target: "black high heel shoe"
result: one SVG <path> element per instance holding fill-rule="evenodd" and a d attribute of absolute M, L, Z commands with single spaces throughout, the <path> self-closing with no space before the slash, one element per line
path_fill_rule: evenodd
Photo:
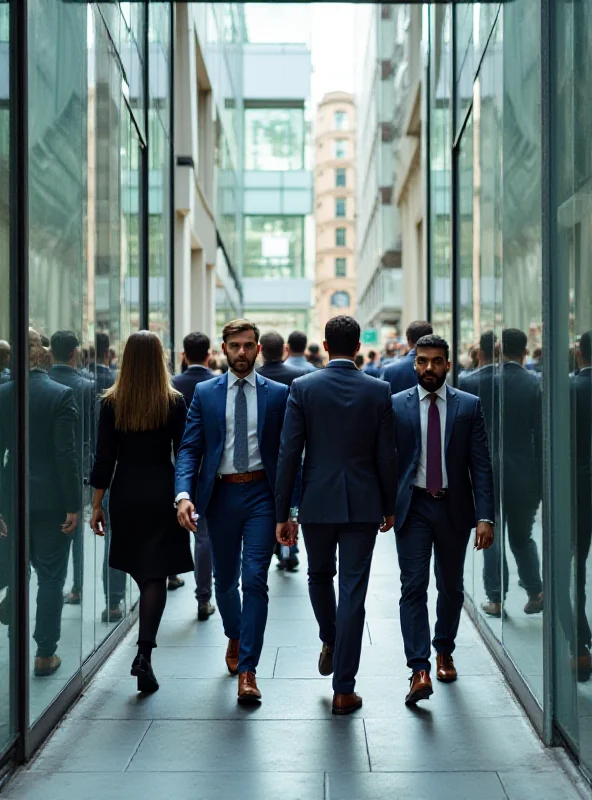
<path fill-rule="evenodd" d="M 131 675 L 137 678 L 137 688 L 139 692 L 144 692 L 151 693 L 156 692 L 159 688 L 159 684 L 154 674 L 151 663 L 144 655 L 138 654 L 134 660 L 131 669 Z"/>

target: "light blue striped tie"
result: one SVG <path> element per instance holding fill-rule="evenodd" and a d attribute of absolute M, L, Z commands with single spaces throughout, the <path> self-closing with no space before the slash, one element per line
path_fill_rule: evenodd
<path fill-rule="evenodd" d="M 248 432 L 247 401 L 244 387 L 245 383 L 245 379 L 241 379 L 236 382 L 237 388 L 237 393 L 235 401 L 235 431 L 234 454 L 233 463 L 237 473 L 244 473 L 248 472 L 249 463 L 248 452 Z"/>

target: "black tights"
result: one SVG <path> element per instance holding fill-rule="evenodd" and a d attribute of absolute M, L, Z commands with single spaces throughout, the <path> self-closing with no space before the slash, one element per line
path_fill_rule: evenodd
<path fill-rule="evenodd" d="M 138 653 L 150 660 L 152 650 L 156 645 L 156 636 L 166 604 L 167 594 L 167 585 L 166 578 L 153 578 L 138 583 L 140 590 L 139 630 L 138 647 Z"/>

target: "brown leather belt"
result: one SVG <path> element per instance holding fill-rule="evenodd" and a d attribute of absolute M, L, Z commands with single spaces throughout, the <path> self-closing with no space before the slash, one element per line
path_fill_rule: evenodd
<path fill-rule="evenodd" d="M 241 484 L 246 484 L 251 482 L 263 480 L 266 475 L 264 470 L 258 470 L 252 472 L 232 474 L 218 474 L 218 478 L 222 483 Z"/>
<path fill-rule="evenodd" d="M 433 494 L 423 487 L 418 486 L 414 486 L 414 490 L 423 494 L 427 495 L 431 498 L 435 500 L 444 500 L 448 493 L 448 489 L 446 488 L 441 489 L 437 494 Z"/>

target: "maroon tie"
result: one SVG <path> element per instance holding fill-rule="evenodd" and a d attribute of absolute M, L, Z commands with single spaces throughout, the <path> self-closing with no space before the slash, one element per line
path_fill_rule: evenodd
<path fill-rule="evenodd" d="M 430 396 L 431 401 L 428 413 L 427 440 L 426 488 L 431 494 L 436 495 L 441 491 L 443 482 L 442 469 L 441 430 L 440 414 L 437 405 L 437 395 L 432 393 Z"/>

